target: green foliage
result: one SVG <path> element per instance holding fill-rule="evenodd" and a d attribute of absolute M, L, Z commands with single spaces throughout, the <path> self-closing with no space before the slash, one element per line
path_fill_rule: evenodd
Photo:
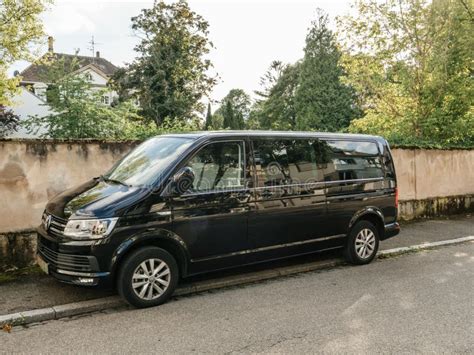
<path fill-rule="evenodd" d="M 19 116 L 15 114 L 4 106 L 0 104 L 0 137 L 3 137 L 17 130 L 19 125 Z"/>
<path fill-rule="evenodd" d="M 268 98 L 270 94 L 272 89 L 278 81 L 286 67 L 287 66 L 280 61 L 274 60 L 269 67 L 265 73 L 260 79 L 260 85 L 262 88 L 262 90 L 256 90 L 255 93 L 259 98 L 264 99 Z"/>
<path fill-rule="evenodd" d="M 123 102 L 113 107 L 101 103 L 101 98 L 104 93 L 104 90 L 95 90 L 86 76 L 76 72 L 79 67 L 78 59 L 67 60 L 63 57 L 59 59 L 52 57 L 43 80 L 49 84 L 47 93 L 48 105 L 51 109 L 52 113 L 44 117 L 32 116 L 24 123 L 26 128 L 33 133 L 37 133 L 43 126 L 48 131 L 43 136 L 54 138 L 97 138 L 120 139 L 125 135 L 130 135 L 134 129 L 138 129 L 143 120 L 137 115 L 135 106 L 129 102 Z"/>
<path fill-rule="evenodd" d="M 223 119 L 223 128 L 226 129 L 236 129 L 237 124 L 236 119 L 236 115 L 235 115 L 233 107 L 230 101 L 226 101 L 223 108 L 219 113 L 222 115 Z"/>
<path fill-rule="evenodd" d="M 251 128 L 255 128 L 285 130 L 293 130 L 296 126 L 296 118 L 295 95 L 299 80 L 301 64 L 297 63 L 293 65 L 284 65 L 280 62 L 274 61 L 266 73 L 261 79 L 261 86 L 265 89 L 255 92 L 259 97 L 252 109 L 249 120 Z"/>
<path fill-rule="evenodd" d="M 141 140 L 158 135 L 169 133 L 179 133 L 195 131 L 200 129 L 199 123 L 198 119 L 189 121 L 173 120 L 166 118 L 159 127 L 153 122 L 149 122 L 122 120 L 122 124 L 118 138 L 122 140 Z"/>
<path fill-rule="evenodd" d="M 345 74 L 339 62 L 341 55 L 336 43 L 335 36 L 328 28 L 328 17 L 319 10 L 317 19 L 313 22 L 306 39 L 305 54 L 303 60 L 292 65 L 285 65 L 278 61 L 274 61 L 266 73 L 261 79 L 263 90 L 255 92 L 259 98 L 253 108 L 250 119 L 250 126 L 268 129 L 293 130 L 294 129 L 305 130 L 338 131 L 348 126 L 350 121 L 361 113 L 357 108 L 355 93 L 351 86 L 341 81 Z"/>
<path fill-rule="evenodd" d="M 208 103 L 207 112 L 206 114 L 205 125 L 204 129 L 207 130 L 211 129 L 212 127 L 212 122 L 213 124 L 212 118 L 211 105 L 212 104 Z"/>
<path fill-rule="evenodd" d="M 307 35 L 303 59 L 290 65 L 275 60 L 261 79 L 261 90 L 255 92 L 257 99 L 252 107 L 250 97 L 240 89 L 231 90 L 213 115 L 209 103 L 204 129 L 261 129 L 343 131 L 382 135 L 398 146 L 441 147 L 474 147 L 473 27 L 474 23 L 472 3 L 464 0 L 354 0 L 355 8 L 351 15 L 338 19 L 340 43 L 329 29 L 327 16 L 319 12 Z M 143 139 L 161 133 L 199 129 L 198 113 L 204 111 L 203 99 L 217 82 L 207 74 L 212 65 L 205 58 L 213 46 L 208 39 L 208 23 L 183 1 L 168 4 L 162 1 L 155 1 L 154 6 L 132 19 L 132 27 L 142 40 L 134 49 L 139 53 L 135 61 L 114 75 L 111 85 L 121 96 L 114 108 L 98 103 L 101 91 L 92 91 L 87 79 L 79 75 L 71 75 L 76 69 L 73 64 L 55 61 L 50 68 L 46 82 L 51 84 L 46 94 L 54 113 L 44 118 L 35 117 L 28 120 L 28 128 L 37 129 L 41 125 L 47 125 L 51 137 L 72 138 Z M 29 45 L 39 39 L 42 30 L 38 17 L 47 2 L 38 0 L 0 0 L 0 105 L 5 104 L 18 82 L 18 78 L 6 79 L 6 68 L 13 61 L 30 57 Z M 131 101 L 138 97 L 140 117 Z"/>
<path fill-rule="evenodd" d="M 352 122 L 348 131 L 383 135 L 395 143 L 412 144 L 419 142 L 423 144 L 447 146 L 474 146 L 473 85 L 472 48 L 474 48 L 472 5 L 461 0 L 443 0 L 431 2 L 427 0 L 388 0 L 382 3 L 368 0 L 360 0 L 356 2 L 357 15 L 342 18 L 339 22 L 345 50 L 344 65 L 349 74 L 348 81 L 357 89 L 360 103 L 366 112 L 365 116 Z"/>
<path fill-rule="evenodd" d="M 40 44 L 40 41 L 43 35 L 43 27 L 40 18 L 40 16 L 50 2 L 49 0 L 0 0 L 0 105 L 7 105 L 11 103 L 10 99 L 18 90 L 17 86 L 20 80 L 20 77 L 8 78 L 7 71 L 11 64 L 19 60 L 31 60 L 33 48 Z"/>
<path fill-rule="evenodd" d="M 336 43 L 335 35 L 328 27 L 328 16 L 318 11 L 317 18 L 313 23 L 306 38 L 305 54 L 300 67 L 299 81 L 295 93 L 296 128 L 302 130 L 338 131 L 348 126 L 351 120 L 360 114 L 355 104 L 355 92 L 350 86 L 340 81 L 346 75 L 339 62 L 341 53 Z"/>
<path fill-rule="evenodd" d="M 155 1 L 153 8 L 142 10 L 141 14 L 132 18 L 132 28 L 142 40 L 135 48 L 139 56 L 123 71 L 117 72 L 113 79 L 113 85 L 121 94 L 137 96 L 139 100 L 142 115 L 159 125 L 167 118 L 174 120 L 180 120 L 196 117 L 196 113 L 205 110 L 200 99 L 208 94 L 216 82 L 215 78 L 210 77 L 207 73 L 211 66 L 211 62 L 205 58 L 213 44 L 208 39 L 208 22 L 190 9 L 186 1 L 180 1 L 168 4 L 162 1 Z"/>
<path fill-rule="evenodd" d="M 246 128 L 246 122 L 249 117 L 251 104 L 249 95 L 240 89 L 233 89 L 222 99 L 220 108 L 216 111 L 214 116 L 217 118 L 222 117 L 222 124 L 219 128 L 240 130 Z M 214 127 L 216 127 L 218 123 L 219 121 L 214 123 Z"/>

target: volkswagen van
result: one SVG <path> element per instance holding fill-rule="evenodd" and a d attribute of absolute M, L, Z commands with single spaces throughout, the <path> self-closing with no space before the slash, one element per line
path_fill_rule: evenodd
<path fill-rule="evenodd" d="M 107 172 L 56 196 L 47 204 L 38 231 L 38 263 L 45 272 L 61 281 L 86 286 L 113 285 L 124 299 L 138 308 L 159 305 L 172 295 L 180 280 L 193 275 L 267 261 L 341 248 L 346 259 L 353 264 L 367 264 L 375 258 L 380 242 L 399 233 L 397 220 L 398 200 L 397 180 L 389 145 L 382 137 L 363 135 L 297 132 L 251 131 L 207 131 L 191 133 L 162 135 L 143 142 L 119 161 Z"/>

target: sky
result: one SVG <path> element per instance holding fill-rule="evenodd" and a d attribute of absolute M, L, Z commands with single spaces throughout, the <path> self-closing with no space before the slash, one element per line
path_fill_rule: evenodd
<path fill-rule="evenodd" d="M 318 8 L 323 9 L 332 18 L 349 13 L 351 0 L 272 0 L 219 0 L 188 0 L 191 9 L 204 17 L 210 24 L 210 39 L 215 47 L 208 56 L 214 64 L 214 72 L 219 75 L 219 81 L 211 94 L 212 101 L 220 100 L 233 88 L 240 88 L 251 94 L 259 88 L 259 80 L 274 59 L 287 63 L 292 63 L 302 58 L 306 34 Z M 54 37 L 54 51 L 73 54 L 78 49 L 80 55 L 92 55 L 89 43 L 93 35 L 96 43 L 95 50 L 100 51 L 101 56 L 120 66 L 132 61 L 136 54 L 133 49 L 138 42 L 132 31 L 130 18 L 139 14 L 141 9 L 151 7 L 154 1 L 108 0 L 57 0 L 43 16 L 43 21 L 46 33 Z M 18 63 L 10 70 L 22 70 L 27 63 Z"/>

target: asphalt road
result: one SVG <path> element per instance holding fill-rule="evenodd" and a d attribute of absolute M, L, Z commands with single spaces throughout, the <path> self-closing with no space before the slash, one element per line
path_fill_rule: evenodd
<path fill-rule="evenodd" d="M 85 316 L 81 318 L 52 321 L 23 328 L 15 326 L 11 333 L 0 333 L 0 352 L 18 352 L 35 353 L 39 352 L 136 353 L 252 353 L 256 352 L 271 353 L 388 353 L 474 353 L 474 243 L 470 243 L 380 260 L 366 266 L 356 267 L 348 266 L 321 272 L 307 273 L 257 284 L 178 298 L 157 308 L 142 310 L 125 309 Z"/>

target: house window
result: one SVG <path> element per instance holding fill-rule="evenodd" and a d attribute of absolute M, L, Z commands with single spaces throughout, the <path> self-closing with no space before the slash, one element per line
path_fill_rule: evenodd
<path fill-rule="evenodd" d="M 46 100 L 46 96 L 47 88 L 40 87 L 42 88 L 36 88 L 34 94 L 40 98 L 40 99 L 45 100 Z"/>
<path fill-rule="evenodd" d="M 110 101 L 109 96 L 105 95 L 101 97 L 101 102 L 106 105 L 109 105 L 110 103 Z"/>

